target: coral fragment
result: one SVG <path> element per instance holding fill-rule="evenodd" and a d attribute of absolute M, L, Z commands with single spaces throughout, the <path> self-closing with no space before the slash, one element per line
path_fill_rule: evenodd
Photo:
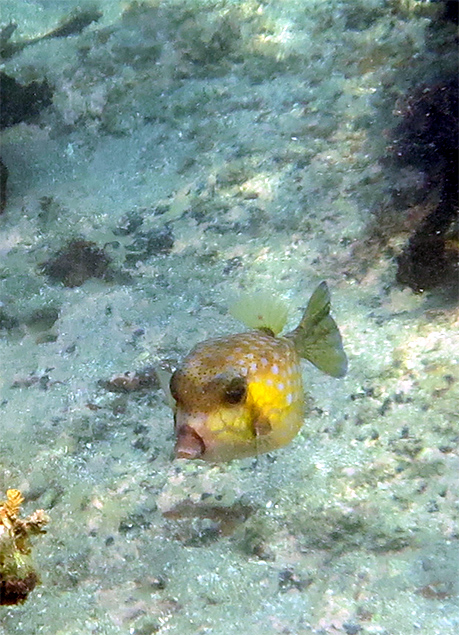
<path fill-rule="evenodd" d="M 8 489 L 7 494 L 7 499 L 0 504 L 0 605 L 15 605 L 24 601 L 39 582 L 39 577 L 34 569 L 31 557 L 30 536 L 39 533 L 44 533 L 43 527 L 49 520 L 43 510 L 38 510 L 24 520 L 19 517 L 20 508 L 24 499 L 20 491 L 15 489 Z"/>

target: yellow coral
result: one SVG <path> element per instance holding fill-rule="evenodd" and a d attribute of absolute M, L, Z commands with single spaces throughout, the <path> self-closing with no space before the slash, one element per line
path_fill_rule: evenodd
<path fill-rule="evenodd" d="M 6 494 L 8 499 L 2 503 L 2 507 L 0 509 L 0 513 L 3 511 L 7 516 L 11 518 L 16 516 L 24 499 L 19 490 L 13 489 L 9 489 Z"/>
<path fill-rule="evenodd" d="M 39 533 L 43 533 L 43 527 L 49 521 L 43 510 L 38 510 L 23 520 L 18 516 L 21 505 L 24 499 L 19 490 L 9 488 L 7 492 L 6 501 L 0 502 L 0 605 L 13 605 L 24 601 L 39 581 L 38 576 L 34 569 L 33 563 L 30 557 L 30 536 Z"/>

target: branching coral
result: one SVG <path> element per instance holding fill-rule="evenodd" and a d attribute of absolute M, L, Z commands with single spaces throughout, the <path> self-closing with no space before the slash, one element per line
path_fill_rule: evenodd
<path fill-rule="evenodd" d="M 14 605 L 24 601 L 37 584 L 39 580 L 31 558 L 30 536 L 44 532 L 43 528 L 49 519 L 43 510 L 38 510 L 23 520 L 19 516 L 20 507 L 24 499 L 18 490 L 10 489 L 7 493 L 7 499 L 0 504 L 0 605 Z"/>

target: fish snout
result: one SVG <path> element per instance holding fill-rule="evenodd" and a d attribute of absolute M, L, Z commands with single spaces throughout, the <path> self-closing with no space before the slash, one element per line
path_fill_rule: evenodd
<path fill-rule="evenodd" d="M 203 439 L 193 426 L 188 424 L 188 416 L 182 416 L 180 412 L 176 414 L 175 431 L 176 439 L 174 451 L 176 458 L 185 459 L 197 459 L 203 457 L 206 447 Z"/>

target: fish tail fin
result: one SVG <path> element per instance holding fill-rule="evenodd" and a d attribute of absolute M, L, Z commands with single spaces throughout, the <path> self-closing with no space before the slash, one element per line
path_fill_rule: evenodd
<path fill-rule="evenodd" d="M 330 314 L 330 294 L 326 283 L 322 282 L 315 290 L 310 299 L 300 323 L 296 329 L 285 336 L 292 340 L 299 355 L 312 363 L 319 369 L 327 374 L 337 378 L 345 375 L 347 371 L 347 358 L 343 348 L 342 339 L 337 325 Z"/>

